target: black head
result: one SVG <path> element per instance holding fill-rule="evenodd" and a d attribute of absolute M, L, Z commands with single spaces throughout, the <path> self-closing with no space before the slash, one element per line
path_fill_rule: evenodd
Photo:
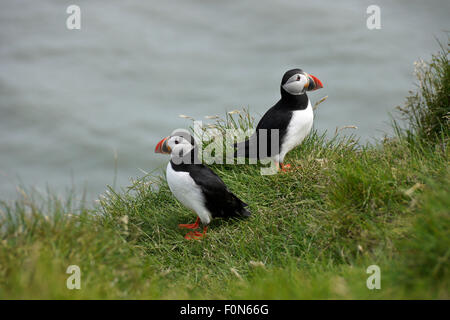
<path fill-rule="evenodd" d="M 282 79 L 281 84 L 281 92 L 282 96 L 286 95 L 290 95 L 295 96 L 304 94 L 307 91 L 311 91 L 319 89 L 323 87 L 321 81 L 316 77 L 305 72 L 301 69 L 291 69 L 285 73 Z"/>
<path fill-rule="evenodd" d="M 194 137 L 186 130 L 176 130 L 169 136 L 160 141 L 155 148 L 155 152 L 158 153 L 170 154 L 172 161 L 178 164 L 180 163 L 191 164 L 195 162 L 197 158 L 198 149 Z"/>

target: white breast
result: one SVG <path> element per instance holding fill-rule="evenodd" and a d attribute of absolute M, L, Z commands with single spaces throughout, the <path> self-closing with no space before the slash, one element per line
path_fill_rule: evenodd
<path fill-rule="evenodd" d="M 210 212 L 206 208 L 204 204 L 204 197 L 202 192 L 200 188 L 190 176 L 188 172 L 177 171 L 173 170 L 170 161 L 167 166 L 166 172 L 167 182 L 170 189 L 173 194 L 183 205 L 192 210 L 198 215 L 203 224 L 209 224 L 211 220 L 211 216 Z"/>
<path fill-rule="evenodd" d="M 286 132 L 286 135 L 282 143 L 279 157 L 278 162 L 283 162 L 285 155 L 291 150 L 302 143 L 302 142 L 310 132 L 312 128 L 313 124 L 313 120 L 314 116 L 312 107 L 310 101 L 308 101 L 308 105 L 306 109 L 293 111 L 292 117 Z"/>

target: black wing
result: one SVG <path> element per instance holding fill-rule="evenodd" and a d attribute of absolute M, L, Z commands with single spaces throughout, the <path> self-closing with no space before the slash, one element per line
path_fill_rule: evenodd
<path fill-rule="evenodd" d="M 224 182 L 210 168 L 203 164 L 199 165 L 191 165 L 188 172 L 197 185 L 199 185 L 205 197 L 205 205 L 214 217 L 250 216 L 251 213 L 246 209 L 247 205 L 231 192 L 228 189 Z"/>
<path fill-rule="evenodd" d="M 261 119 L 258 124 L 254 133 L 248 140 L 234 144 L 237 149 L 235 152 L 235 157 L 239 155 L 243 154 L 242 149 L 245 148 L 245 157 L 255 158 L 254 151 L 250 156 L 250 143 L 255 143 L 258 156 L 258 160 L 261 153 L 259 149 L 260 129 L 267 129 L 267 153 L 263 156 L 273 156 L 278 154 L 284 137 L 292 117 L 292 111 L 280 110 L 278 103 L 268 110 Z M 272 139 L 271 141 L 272 134 L 271 129 L 278 129 L 278 150 L 272 150 Z"/>
<path fill-rule="evenodd" d="M 259 122 L 257 126 L 256 130 L 263 129 L 276 129 L 280 130 L 280 137 L 282 137 L 288 126 L 292 117 L 292 111 L 280 110 L 276 104 L 275 106 L 269 109 L 264 115 Z"/>

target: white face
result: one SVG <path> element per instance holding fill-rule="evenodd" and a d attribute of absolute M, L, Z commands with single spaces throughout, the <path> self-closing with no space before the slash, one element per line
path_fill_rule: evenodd
<path fill-rule="evenodd" d="M 289 78 L 286 83 L 282 86 L 284 90 L 293 95 L 298 95 L 303 94 L 308 86 L 309 82 L 308 78 L 304 74 L 298 73 Z"/>
<path fill-rule="evenodd" d="M 167 146 L 170 148 L 171 152 L 171 156 L 174 156 L 181 157 L 186 154 L 190 152 L 194 146 L 191 145 L 190 141 L 188 141 L 184 138 L 180 136 L 171 136 L 167 141 Z"/>

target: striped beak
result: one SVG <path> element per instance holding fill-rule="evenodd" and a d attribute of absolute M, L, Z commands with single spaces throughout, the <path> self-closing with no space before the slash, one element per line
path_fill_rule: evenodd
<path fill-rule="evenodd" d="M 308 76 L 307 91 L 313 91 L 318 89 L 323 88 L 323 85 L 321 81 L 316 77 L 310 74 L 306 75 Z"/>
<path fill-rule="evenodd" d="M 168 154 L 170 154 L 171 150 L 169 146 L 168 147 L 167 142 L 170 137 L 170 136 L 163 139 L 157 144 L 155 149 L 155 153 Z"/>

